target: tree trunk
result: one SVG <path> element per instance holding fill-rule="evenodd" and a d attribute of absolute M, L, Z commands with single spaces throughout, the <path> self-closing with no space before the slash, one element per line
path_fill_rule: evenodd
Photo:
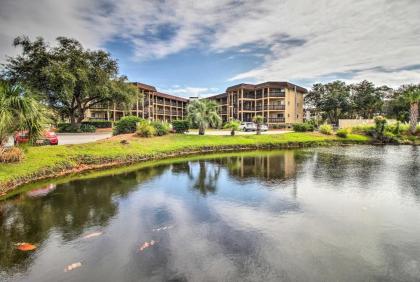
<path fill-rule="evenodd" d="M 235 134 L 235 130 L 232 129 L 231 132 L 231 136 L 234 136 Z"/>
<path fill-rule="evenodd" d="M 75 126 L 76 124 L 76 119 L 74 113 L 71 113 L 70 116 L 70 122 L 72 126 Z"/>
<path fill-rule="evenodd" d="M 255 134 L 260 135 L 261 133 L 261 125 L 259 124 L 257 124 L 257 133 Z"/>
<path fill-rule="evenodd" d="M 418 102 L 416 102 L 410 104 L 410 132 L 413 136 L 416 132 L 416 129 L 418 117 L 418 110 L 419 110 L 418 106 Z"/>
<path fill-rule="evenodd" d="M 199 135 L 204 135 L 205 133 L 205 128 L 202 126 L 200 126 L 199 129 Z"/>

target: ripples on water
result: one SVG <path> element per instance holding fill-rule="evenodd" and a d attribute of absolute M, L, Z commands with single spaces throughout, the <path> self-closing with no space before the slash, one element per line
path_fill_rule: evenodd
<path fill-rule="evenodd" d="M 420 155 L 417 147 L 381 147 L 359 146 L 324 148 L 292 151 L 260 152 L 220 156 L 207 156 L 202 159 L 160 165 L 122 174 L 46 185 L 0 203 L 0 280 L 21 281 L 359 281 L 420 281 Z M 37 246 L 36 251 L 22 252 L 15 249 L 17 242 L 29 242 Z"/>

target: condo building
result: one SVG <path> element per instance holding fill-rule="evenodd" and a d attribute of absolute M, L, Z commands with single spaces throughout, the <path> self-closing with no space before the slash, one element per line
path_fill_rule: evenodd
<path fill-rule="evenodd" d="M 174 120 L 185 118 L 188 99 L 164 93 L 158 92 L 156 88 L 153 86 L 141 83 L 133 83 L 138 87 L 140 96 L 138 96 L 131 109 L 125 109 L 123 106 L 116 103 L 112 103 L 98 104 L 91 108 L 87 114 L 88 119 L 95 119 L 115 121 L 127 115 L 132 115 L 151 120 L 157 120 L 170 122 Z"/>
<path fill-rule="evenodd" d="M 266 82 L 259 84 L 240 84 L 233 86 L 227 88 L 225 93 L 209 97 L 207 98 L 217 102 L 219 106 L 219 113 L 224 122 L 234 119 L 244 122 L 251 122 L 254 116 L 259 115 L 264 116 L 264 122 L 271 128 L 282 128 L 289 127 L 294 123 L 303 122 L 304 117 L 303 104 L 303 96 L 307 91 L 306 89 L 288 82 Z M 130 110 L 124 109 L 124 107 L 115 103 L 108 103 L 95 105 L 87 114 L 87 118 L 115 121 L 126 115 L 132 115 L 151 120 L 157 120 L 170 122 L 177 119 L 183 119 L 187 116 L 186 109 L 189 99 L 159 92 L 154 86 L 141 83 L 134 83 L 138 88 L 140 94 Z"/>
<path fill-rule="evenodd" d="M 259 115 L 264 116 L 264 122 L 271 128 L 280 128 L 289 127 L 294 123 L 298 123 L 303 122 L 304 115 L 303 108 L 303 95 L 308 92 L 306 89 L 288 82 L 267 82 L 259 84 L 239 84 L 234 86 L 228 87 L 225 93 L 209 97 L 209 99 L 216 101 L 219 105 L 219 112 L 224 122 L 234 119 L 244 122 L 251 122 L 254 116 Z"/>

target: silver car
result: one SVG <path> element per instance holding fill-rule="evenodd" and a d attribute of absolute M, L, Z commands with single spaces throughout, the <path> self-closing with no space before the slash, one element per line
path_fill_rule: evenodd
<path fill-rule="evenodd" d="M 256 129 L 256 124 L 252 122 L 242 122 L 239 128 L 241 130 L 246 132 L 251 131 L 256 131 L 257 127 Z"/>

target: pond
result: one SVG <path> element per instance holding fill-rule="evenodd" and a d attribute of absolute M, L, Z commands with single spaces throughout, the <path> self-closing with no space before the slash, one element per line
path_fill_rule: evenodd
<path fill-rule="evenodd" d="M 420 281 L 420 153 L 418 147 L 402 146 L 350 146 L 281 151 L 255 152 L 195 157 L 181 161 L 171 161 L 136 170 L 75 180 L 50 182 L 0 203 L 0 281 L 339 281 Z M 24 241 L 37 248 L 30 251 L 19 250 Z"/>

